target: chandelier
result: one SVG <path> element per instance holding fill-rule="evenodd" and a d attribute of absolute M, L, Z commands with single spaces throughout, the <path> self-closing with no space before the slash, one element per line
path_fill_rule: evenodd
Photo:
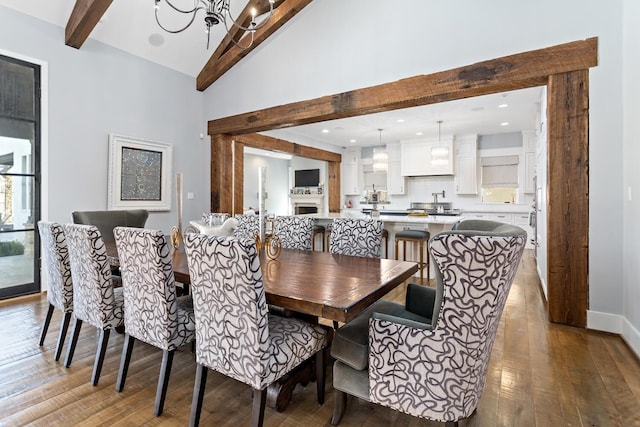
<path fill-rule="evenodd" d="M 155 0 L 155 19 L 160 28 L 169 33 L 180 33 L 189 27 L 195 20 L 197 14 L 201 9 L 205 13 L 204 17 L 205 29 L 207 36 L 207 50 L 209 47 L 210 33 L 211 27 L 221 22 L 224 24 L 227 34 L 234 45 L 243 50 L 250 48 L 253 44 L 255 31 L 265 26 L 271 17 L 273 12 L 273 4 L 275 0 L 268 0 L 269 4 L 269 15 L 262 23 L 256 25 L 256 8 L 253 9 L 251 20 L 245 27 L 242 22 L 237 21 L 231 16 L 230 9 L 230 0 L 193 0 L 193 8 L 184 10 L 174 5 L 175 0 L 163 0 L 167 5 L 175 11 L 185 15 L 191 15 L 185 26 L 175 30 L 168 29 L 160 23 L 158 13 L 162 0 Z M 230 31 L 234 26 L 242 31 L 250 33 L 250 42 L 246 45 L 240 45 L 231 34 Z"/>

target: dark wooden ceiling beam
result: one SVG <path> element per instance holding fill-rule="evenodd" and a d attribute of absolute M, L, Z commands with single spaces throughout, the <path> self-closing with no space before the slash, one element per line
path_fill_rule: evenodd
<path fill-rule="evenodd" d="M 433 74 L 417 76 L 385 84 L 265 109 L 209 121 L 207 130 L 210 135 L 221 133 L 236 135 L 307 124 L 317 122 L 430 104 L 492 93 L 545 85 L 548 81 L 546 76 L 589 68 L 597 65 L 597 37 L 582 41 L 578 41 L 504 57 Z M 283 116 L 288 119 L 283 123 Z"/>
<path fill-rule="evenodd" d="M 207 62 L 197 77 L 196 82 L 197 90 L 202 91 L 206 90 L 209 86 L 268 38 L 272 34 L 292 18 L 313 0 L 282 0 L 278 7 L 274 8 L 271 18 L 265 26 L 255 32 L 253 44 L 247 49 L 241 49 L 236 46 L 226 37 L 216 50 L 212 56 Z M 242 19 L 251 18 L 250 13 L 252 7 L 256 7 L 259 11 L 264 9 L 260 7 L 261 2 L 249 2 L 258 6 L 247 5 L 241 14 L 238 19 Z M 246 45 L 251 35 L 246 33 L 238 42 L 241 45 Z M 236 37 L 242 33 L 234 32 L 231 37 Z"/>
<path fill-rule="evenodd" d="M 65 29 L 65 44 L 78 49 L 82 46 L 103 15 L 111 4 L 113 0 L 76 0 L 74 7 Z"/>
<path fill-rule="evenodd" d="M 254 134 L 240 135 L 233 138 L 234 141 L 242 143 L 244 146 L 285 153 L 301 157 L 330 162 L 335 162 L 340 163 L 342 159 L 341 154 L 328 151 L 295 143 L 281 139 L 255 133 Z"/>

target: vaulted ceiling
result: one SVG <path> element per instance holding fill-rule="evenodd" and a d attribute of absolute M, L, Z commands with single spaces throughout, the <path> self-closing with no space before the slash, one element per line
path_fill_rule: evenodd
<path fill-rule="evenodd" d="M 155 22 L 152 0 L 114 2 L 110 0 L 48 0 L 44 2 L 29 2 L 22 0 L 0 0 L 0 4 L 20 11 L 65 28 L 65 44 L 80 49 L 89 36 L 105 43 L 166 66 L 196 77 L 197 90 L 204 90 L 285 24 L 311 2 L 311 0 L 275 0 L 273 14 L 265 26 L 254 33 L 254 43 L 249 49 L 243 50 L 234 45 L 226 34 L 223 23 L 213 27 L 210 36 L 214 50 L 207 50 L 204 29 L 203 13 L 199 12 L 192 28 L 184 32 L 166 37 Z M 246 26 L 251 20 L 252 10 L 255 9 L 259 18 L 269 10 L 269 0 L 239 0 L 231 2 L 232 15 L 239 24 Z M 189 17 L 173 12 L 164 4 L 167 13 L 160 12 L 167 28 L 176 29 L 185 25 Z M 229 34 L 242 45 L 246 45 L 247 34 L 232 25 Z M 188 8 L 192 3 L 176 0 L 175 4 Z"/>

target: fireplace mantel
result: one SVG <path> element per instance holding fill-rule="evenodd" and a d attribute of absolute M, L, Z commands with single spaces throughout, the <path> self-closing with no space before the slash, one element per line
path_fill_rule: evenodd
<path fill-rule="evenodd" d="M 296 214 L 296 207 L 317 207 L 318 213 L 323 214 L 324 212 L 324 194 L 291 194 L 290 199 L 293 213 Z"/>

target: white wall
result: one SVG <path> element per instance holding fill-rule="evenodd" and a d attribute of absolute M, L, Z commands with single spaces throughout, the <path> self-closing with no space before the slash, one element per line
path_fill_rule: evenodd
<path fill-rule="evenodd" d="M 495 0 L 479 2 L 474 0 L 444 1 L 406 0 L 391 7 L 382 0 L 326 0 L 310 4 L 271 39 L 253 52 L 205 92 L 205 118 L 211 119 L 397 80 L 403 78 L 440 71 L 516 53 L 599 36 L 599 65 L 590 70 L 590 225 L 589 278 L 590 310 L 623 316 L 622 200 L 622 0 L 567 0 L 559 2 L 553 0 L 519 1 Z"/>
<path fill-rule="evenodd" d="M 258 169 L 262 166 L 266 167 L 266 184 L 267 197 L 265 201 L 265 207 L 268 215 L 287 215 L 289 208 L 289 161 L 287 160 L 250 154 L 244 154 L 244 211 L 250 208 L 259 209 L 258 190 L 259 186 Z"/>
<path fill-rule="evenodd" d="M 624 316 L 621 327 L 623 335 L 639 355 L 640 353 L 640 261 L 640 227 L 638 219 L 640 215 L 640 173 L 638 173 L 638 163 L 640 159 L 640 122 L 637 117 L 640 112 L 640 84 L 637 77 L 640 73 L 640 58 L 638 54 L 638 45 L 640 41 L 640 28 L 638 24 L 640 17 L 640 3 L 636 0 L 624 0 L 624 6 L 623 23 L 624 27 L 623 50 L 624 57 L 622 78 L 624 87 L 623 105 L 624 104 L 623 126 L 624 148 L 624 181 L 618 192 L 622 194 L 624 200 L 622 206 L 624 232 L 622 241 L 623 249 L 623 312 Z"/>
<path fill-rule="evenodd" d="M 108 134 L 115 133 L 173 144 L 173 171 L 184 173 L 184 192 L 194 192 L 194 200 L 183 200 L 184 220 L 200 218 L 202 212 L 209 210 L 209 148 L 208 138 L 203 141 L 198 137 L 205 129 L 202 113 L 203 95 L 195 90 L 194 78 L 160 66 L 89 39 L 80 50 L 64 46 L 64 29 L 0 6 L 0 50 L 38 59 L 48 64 L 48 134 L 43 136 L 43 153 L 49 153 L 43 160 L 48 171 L 43 176 L 43 188 L 48 188 L 48 205 L 42 213 L 43 218 L 59 222 L 71 222 L 71 212 L 75 210 L 101 210 L 107 208 Z M 171 193 L 172 210 L 168 212 L 151 212 L 147 223 L 149 227 L 160 229 L 168 233 L 177 222 L 174 186 Z"/>

